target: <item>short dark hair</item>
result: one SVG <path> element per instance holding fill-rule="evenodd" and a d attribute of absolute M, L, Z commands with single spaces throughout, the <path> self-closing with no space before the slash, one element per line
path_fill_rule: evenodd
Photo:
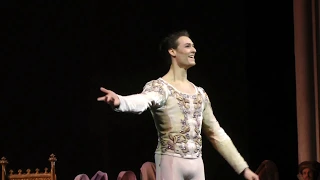
<path fill-rule="evenodd" d="M 303 170 L 306 168 L 308 168 L 314 172 L 315 172 L 319 173 L 320 169 L 320 163 L 316 161 L 304 161 L 300 163 L 299 166 L 299 173 L 302 174 Z"/>
<path fill-rule="evenodd" d="M 160 55 L 162 59 L 167 60 L 165 61 L 169 64 L 171 64 L 171 56 L 168 51 L 168 50 L 172 48 L 175 49 L 179 46 L 178 45 L 177 40 L 182 36 L 190 37 L 188 36 L 190 36 L 188 32 L 189 31 L 183 30 L 180 31 L 174 32 L 165 37 L 160 44 L 159 48 L 160 52 Z"/>

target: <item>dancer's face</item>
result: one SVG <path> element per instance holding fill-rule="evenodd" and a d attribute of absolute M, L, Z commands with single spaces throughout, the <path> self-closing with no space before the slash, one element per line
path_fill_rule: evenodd
<path fill-rule="evenodd" d="M 195 56 L 196 50 L 192 41 L 189 37 L 183 36 L 182 36 L 176 40 L 178 45 L 176 49 L 170 49 L 169 52 L 171 55 L 176 64 L 183 68 L 187 69 L 195 65 Z"/>

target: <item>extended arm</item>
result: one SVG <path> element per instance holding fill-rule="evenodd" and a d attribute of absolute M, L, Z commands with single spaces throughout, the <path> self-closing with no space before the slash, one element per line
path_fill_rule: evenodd
<path fill-rule="evenodd" d="M 130 95 L 126 96 L 119 95 L 114 93 L 112 98 L 110 99 L 114 99 L 118 100 L 118 103 L 113 105 L 111 102 L 112 107 L 115 111 L 120 112 L 128 112 L 140 114 L 150 107 L 158 107 L 162 106 L 165 102 L 166 97 L 166 93 L 163 88 L 162 84 L 160 84 L 155 80 L 154 80 L 147 83 L 146 84 L 143 89 L 143 92 L 139 94 Z M 108 96 L 103 99 L 108 102 Z"/>
<path fill-rule="evenodd" d="M 135 95 L 124 96 L 118 95 L 119 101 L 120 99 L 120 104 L 118 107 L 114 108 L 115 111 L 120 112 L 128 112 L 140 114 L 149 108 L 153 106 L 161 106 L 163 99 L 162 95 L 156 92 L 147 92 L 149 93 L 133 94 Z"/>

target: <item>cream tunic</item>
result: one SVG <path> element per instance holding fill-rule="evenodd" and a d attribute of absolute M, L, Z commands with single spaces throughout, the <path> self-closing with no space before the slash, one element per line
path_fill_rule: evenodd
<path fill-rule="evenodd" d="M 150 108 L 158 133 L 158 145 L 155 151 L 156 154 L 164 154 L 182 158 L 189 158 L 189 159 L 201 157 L 202 149 L 202 143 L 201 130 L 202 130 L 214 147 L 232 167 L 239 175 L 248 165 L 239 153 L 230 138 L 219 124 L 213 113 L 210 101 L 206 93 L 203 88 L 195 86 L 196 92 L 195 94 L 188 94 L 180 92 L 160 77 L 156 80 L 149 81 L 144 87 L 142 93 L 126 96 L 118 95 L 120 102 L 120 107 L 113 109 L 118 112 L 128 112 L 140 114 Z"/>

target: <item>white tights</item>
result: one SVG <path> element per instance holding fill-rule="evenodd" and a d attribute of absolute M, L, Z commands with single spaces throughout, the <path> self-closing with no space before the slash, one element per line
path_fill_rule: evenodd
<path fill-rule="evenodd" d="M 196 159 L 188 159 L 166 155 L 155 154 L 156 174 L 156 180 L 205 180 L 204 169 L 203 161 L 201 157 L 200 157 Z"/>

